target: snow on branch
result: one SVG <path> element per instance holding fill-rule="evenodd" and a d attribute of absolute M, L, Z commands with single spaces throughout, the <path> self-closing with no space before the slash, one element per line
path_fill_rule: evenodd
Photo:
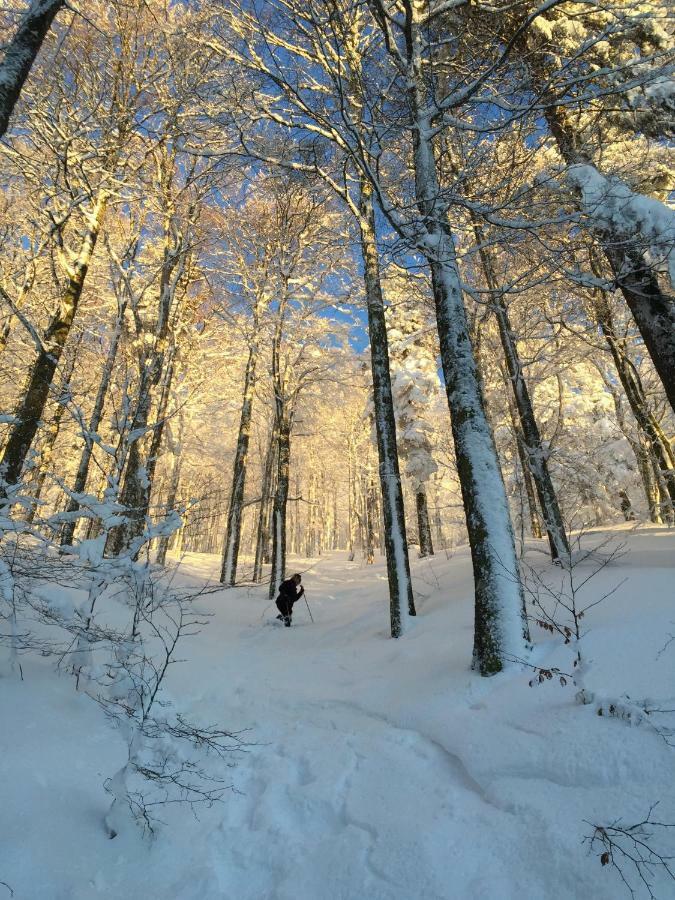
<path fill-rule="evenodd" d="M 566 181 L 580 193 L 584 209 L 595 229 L 618 241 L 634 240 L 643 245 L 656 259 L 664 261 L 668 268 L 671 283 L 675 286 L 675 211 L 656 199 L 633 192 L 619 177 L 602 175 L 592 164 L 577 164 L 570 167 L 566 174 Z"/>

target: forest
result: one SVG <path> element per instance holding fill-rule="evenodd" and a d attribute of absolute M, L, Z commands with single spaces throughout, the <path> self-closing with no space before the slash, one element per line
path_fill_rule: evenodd
<path fill-rule="evenodd" d="M 675 613 L 675 163 L 675 47 L 673 9 L 661 0 L 4 0 L 0 7 L 0 711 L 6 787 L 0 788 L 0 894 L 20 898 L 226 900 L 553 900 L 675 897 Z"/>

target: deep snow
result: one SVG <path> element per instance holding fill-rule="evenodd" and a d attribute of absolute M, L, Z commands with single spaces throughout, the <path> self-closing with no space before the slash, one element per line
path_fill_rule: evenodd
<path fill-rule="evenodd" d="M 675 822 L 674 752 L 650 728 L 601 717 L 574 703 L 574 689 L 554 683 L 528 688 L 533 673 L 519 669 L 485 680 L 469 672 L 472 643 L 471 568 L 466 549 L 449 560 L 412 561 L 418 614 L 403 639 L 389 640 L 385 566 L 348 562 L 345 553 L 293 564 L 309 570 L 303 578 L 316 623 L 311 624 L 302 600 L 296 607 L 293 629 L 278 627 L 264 588 L 225 590 L 205 599 L 215 616 L 200 636 L 187 640 L 170 677 L 170 694 L 189 715 L 246 732 L 254 745 L 229 772 L 234 791 L 196 820 L 186 808 L 171 807 L 160 832 L 150 841 L 131 833 L 108 841 L 101 823 L 109 801 L 101 785 L 122 763 L 124 746 L 94 703 L 75 692 L 71 678 L 54 676 L 50 660 L 23 658 L 25 681 L 0 680 L 0 878 L 13 888 L 16 900 L 135 900 L 475 900 L 616 900 L 626 892 L 616 874 L 581 844 L 590 822 L 638 821 L 657 800 L 660 821 Z M 593 659 L 586 686 L 600 692 L 671 700 L 675 694 L 675 644 L 657 656 L 675 626 L 673 532 L 651 526 L 633 534 L 617 529 L 631 550 L 590 582 L 595 595 L 627 579 L 617 592 L 587 615 L 586 653 Z M 570 649 L 534 627 L 536 661 L 569 667 Z M 182 560 L 182 577 L 195 582 L 218 575 L 219 559 L 194 555 Z M 660 900 L 675 897 L 675 883 L 656 878 L 655 893 Z M 660 847 L 675 853 L 675 835 Z"/>

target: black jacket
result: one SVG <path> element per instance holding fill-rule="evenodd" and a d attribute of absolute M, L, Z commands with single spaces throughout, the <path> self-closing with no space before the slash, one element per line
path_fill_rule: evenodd
<path fill-rule="evenodd" d="M 302 590 L 300 594 L 297 591 L 295 582 L 291 579 L 286 579 L 279 587 L 279 599 L 286 605 L 290 607 L 302 596 Z"/>

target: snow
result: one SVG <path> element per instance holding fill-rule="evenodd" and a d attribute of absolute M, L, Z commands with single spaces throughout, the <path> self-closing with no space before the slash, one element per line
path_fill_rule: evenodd
<path fill-rule="evenodd" d="M 635 89 L 628 92 L 629 100 L 634 108 L 639 108 L 643 105 L 662 105 L 671 110 L 675 110 L 675 78 L 668 75 L 660 75 L 641 89 Z"/>
<path fill-rule="evenodd" d="M 367 567 L 339 552 L 317 560 L 292 560 L 292 568 L 301 570 L 315 624 L 299 603 L 291 630 L 278 627 L 265 587 L 222 590 L 199 599 L 215 615 L 200 636 L 187 638 L 169 680 L 170 695 L 189 716 L 246 732 L 253 745 L 226 775 L 236 791 L 195 819 L 183 806 L 167 807 L 163 826 L 151 841 L 131 831 L 109 841 L 102 822 L 111 801 L 101 785 L 125 764 L 128 750 L 122 734 L 111 730 L 98 706 L 74 690 L 70 677 L 55 675 L 50 660 L 23 656 L 24 682 L 8 677 L 0 681 L 0 757 L 3 761 L 0 878 L 12 887 L 16 900 L 117 900 L 121 897 L 170 900 L 518 900 L 616 900 L 625 894 L 617 874 L 581 846 L 589 822 L 638 821 L 657 799 L 659 821 L 675 821 L 672 749 L 646 724 L 633 726 L 575 703 L 573 685 L 528 687 L 532 671 L 511 670 L 486 680 L 469 671 L 472 647 L 472 586 L 470 556 L 464 547 L 453 557 L 411 561 L 418 613 L 401 640 L 390 640 L 385 561 Z M 675 645 L 658 655 L 675 626 L 673 607 L 674 532 L 656 527 L 614 529 L 630 550 L 590 581 L 588 590 L 599 596 L 626 578 L 614 595 L 588 613 L 584 652 L 590 661 L 586 687 L 597 694 L 673 701 Z M 193 554 L 183 561 L 177 581 L 193 584 L 218 580 L 219 557 Z M 534 627 L 536 665 L 568 667 L 571 649 Z M 656 876 L 655 895 L 662 900 L 675 895 L 675 887 Z M 530 549 L 530 562 L 545 567 L 544 545 Z M 587 538 L 600 544 L 604 532 Z"/>
<path fill-rule="evenodd" d="M 410 479 L 413 490 L 419 491 L 438 469 L 433 457 L 430 436 L 433 431 L 430 421 L 430 409 L 441 389 L 438 375 L 435 349 L 429 340 L 424 341 L 426 322 L 411 302 L 399 301 L 387 309 L 387 324 L 392 374 L 391 380 L 396 420 L 398 450 L 406 476 Z"/>
<path fill-rule="evenodd" d="M 675 210 L 656 199 L 633 192 L 622 180 L 615 176 L 604 176 L 591 164 L 578 164 L 570 167 L 567 173 L 568 181 L 580 191 L 585 210 L 598 228 L 620 239 L 641 239 L 652 252 L 658 261 L 663 259 L 667 266 L 671 283 L 675 285 Z"/>

